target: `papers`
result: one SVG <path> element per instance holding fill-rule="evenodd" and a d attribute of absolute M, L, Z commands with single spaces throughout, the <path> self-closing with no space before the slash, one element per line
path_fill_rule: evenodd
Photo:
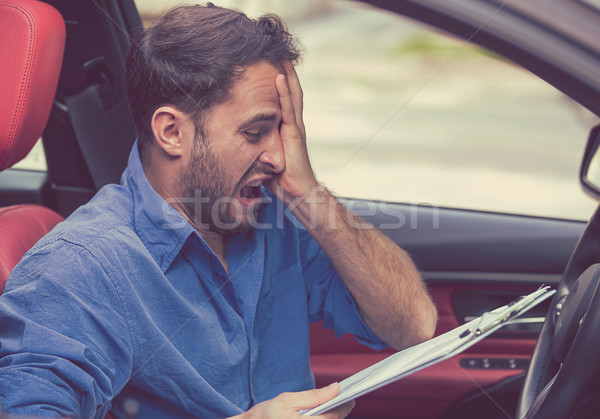
<path fill-rule="evenodd" d="M 396 353 L 377 363 L 340 382 L 340 392 L 335 398 L 315 408 L 298 412 L 302 415 L 312 416 L 323 413 L 356 398 L 400 379 L 404 377 L 462 352 L 536 305 L 553 295 L 555 291 L 546 286 L 528 295 L 521 297 L 507 305 L 486 313 L 479 317 L 451 331 L 430 340 Z"/>

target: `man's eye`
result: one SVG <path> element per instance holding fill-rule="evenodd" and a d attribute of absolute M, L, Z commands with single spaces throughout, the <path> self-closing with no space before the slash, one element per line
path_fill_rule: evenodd
<path fill-rule="evenodd" d="M 259 131 L 244 131 L 243 134 L 247 141 L 251 142 L 255 142 L 259 141 L 261 136 L 261 132 Z"/>

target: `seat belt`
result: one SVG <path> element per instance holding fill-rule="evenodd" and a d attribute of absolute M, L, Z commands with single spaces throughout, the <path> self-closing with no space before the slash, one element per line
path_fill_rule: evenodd
<path fill-rule="evenodd" d="M 99 91 L 99 85 L 93 84 L 76 94 L 66 97 L 68 112 L 77 141 L 97 190 L 109 183 L 119 183 L 122 167 L 119 167 L 119 159 L 113 143 L 114 137 L 105 113 Z"/>

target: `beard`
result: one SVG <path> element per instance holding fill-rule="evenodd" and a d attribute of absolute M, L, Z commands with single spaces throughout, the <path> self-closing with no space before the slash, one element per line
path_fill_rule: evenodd
<path fill-rule="evenodd" d="M 208 141 L 198 135 L 194 140 L 189 164 L 179 173 L 183 188 L 183 198 L 181 202 L 188 218 L 193 221 L 195 227 L 223 235 L 232 235 L 251 230 L 264 211 L 265 203 L 253 206 L 245 210 L 233 194 L 254 175 L 272 172 L 257 161 L 251 166 L 237 183 L 231 181 L 224 166 L 218 162 Z"/>

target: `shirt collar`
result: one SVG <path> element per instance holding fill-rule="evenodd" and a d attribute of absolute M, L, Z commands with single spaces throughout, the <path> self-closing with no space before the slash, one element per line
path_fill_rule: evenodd
<path fill-rule="evenodd" d="M 166 271 L 190 235 L 197 233 L 190 223 L 173 207 L 156 192 L 146 177 L 139 155 L 138 146 L 136 141 L 129 156 L 128 165 L 123 175 L 121 182 L 124 186 L 128 186 L 132 193 L 134 212 L 134 223 L 136 232 L 162 271 Z M 203 243 L 202 238 L 198 235 Z"/>

